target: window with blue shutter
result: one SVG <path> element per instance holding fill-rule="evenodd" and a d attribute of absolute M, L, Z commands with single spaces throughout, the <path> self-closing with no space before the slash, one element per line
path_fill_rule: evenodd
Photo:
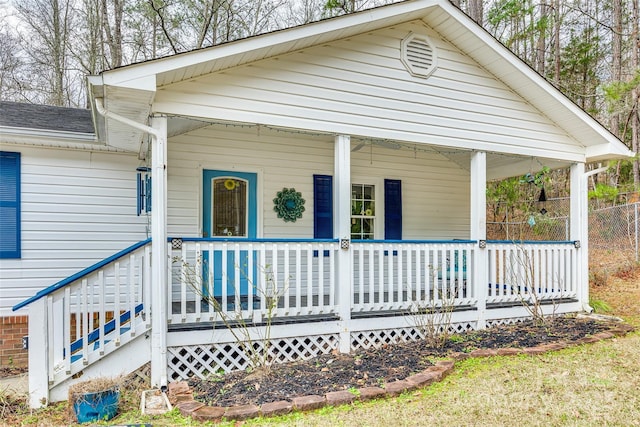
<path fill-rule="evenodd" d="M 384 179 L 384 195 L 385 217 L 385 240 L 402 240 L 402 203 L 401 180 Z"/>
<path fill-rule="evenodd" d="M 13 258 L 20 258 L 21 254 L 20 217 L 20 153 L 0 151 L 0 258 L 6 259 Z"/>
<path fill-rule="evenodd" d="M 332 176 L 328 175 L 313 175 L 314 187 L 314 238 L 321 239 L 333 239 L 333 191 Z"/>

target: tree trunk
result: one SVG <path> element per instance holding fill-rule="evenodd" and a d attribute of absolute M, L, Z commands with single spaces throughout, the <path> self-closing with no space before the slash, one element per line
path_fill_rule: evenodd
<path fill-rule="evenodd" d="M 481 25 L 483 25 L 483 0 L 468 0 L 468 13 L 471 18 L 476 22 Z"/>
<path fill-rule="evenodd" d="M 631 0 L 632 4 L 632 41 L 631 45 L 632 53 L 632 70 L 640 70 L 640 39 L 639 22 L 640 18 L 639 7 L 639 0 Z M 631 91 L 632 103 L 632 109 L 631 123 L 632 135 L 631 148 L 637 155 L 640 154 L 640 103 L 640 91 L 637 86 Z M 635 189 L 640 189 L 640 159 L 636 158 L 633 164 L 633 180 Z"/>

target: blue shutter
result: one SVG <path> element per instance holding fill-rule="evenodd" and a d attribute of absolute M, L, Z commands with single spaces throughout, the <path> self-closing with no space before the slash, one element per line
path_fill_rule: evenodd
<path fill-rule="evenodd" d="M 140 216 L 143 212 L 147 213 L 151 212 L 151 193 L 152 189 L 151 182 L 151 177 L 150 175 L 151 169 L 147 167 L 137 167 L 137 215 Z"/>
<path fill-rule="evenodd" d="M 384 179 L 384 186 L 385 226 L 385 240 L 402 240 L 402 203 L 401 180 Z"/>
<path fill-rule="evenodd" d="M 333 197 L 332 176 L 328 175 L 313 175 L 314 185 L 314 238 L 333 238 Z"/>
<path fill-rule="evenodd" d="M 137 198 L 136 196 L 137 204 L 137 215 L 140 216 L 143 211 L 144 207 L 144 183 L 143 179 L 142 174 L 143 173 L 139 172 L 137 174 Z"/>
<path fill-rule="evenodd" d="M 20 219 L 20 153 L 8 152 L 4 152 L 0 151 L 0 258 L 20 258 L 21 254 Z"/>
<path fill-rule="evenodd" d="M 151 176 L 147 175 L 145 178 L 146 193 L 145 194 L 145 211 L 146 213 L 150 213 L 152 209 L 152 180 Z"/>

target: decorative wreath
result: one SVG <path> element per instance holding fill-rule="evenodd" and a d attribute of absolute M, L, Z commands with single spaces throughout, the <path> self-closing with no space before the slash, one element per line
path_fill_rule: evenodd
<path fill-rule="evenodd" d="M 233 179 L 226 179 L 224 182 L 224 186 L 228 191 L 234 190 L 237 184 L 236 183 Z"/>
<path fill-rule="evenodd" d="M 283 188 L 282 191 L 277 192 L 277 197 L 273 199 L 274 206 L 274 210 L 277 214 L 278 218 L 282 218 L 286 222 L 296 222 L 297 218 L 302 218 L 302 214 L 305 210 L 304 204 L 305 202 L 300 192 L 296 192 L 295 188 Z"/>

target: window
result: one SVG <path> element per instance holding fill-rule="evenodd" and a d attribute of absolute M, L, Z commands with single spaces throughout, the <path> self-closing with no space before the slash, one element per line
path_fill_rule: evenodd
<path fill-rule="evenodd" d="M 0 151 L 0 258 L 8 259 L 21 257 L 20 202 L 20 153 L 8 152 Z"/>
<path fill-rule="evenodd" d="M 375 186 L 364 184 L 352 184 L 351 209 L 351 239 L 371 240 L 374 239 L 375 225 Z"/>
<path fill-rule="evenodd" d="M 364 240 L 376 239 L 375 230 L 377 226 L 380 234 L 384 231 L 384 240 L 402 240 L 402 181 L 395 179 L 384 179 L 383 194 L 378 194 L 378 203 L 384 203 L 384 219 L 381 214 L 376 215 L 376 185 L 360 184 L 352 184 L 351 207 L 351 239 Z M 314 175 L 314 238 L 333 238 L 333 214 L 332 175 Z"/>
<path fill-rule="evenodd" d="M 247 237 L 247 182 L 241 179 L 225 177 L 214 179 L 212 188 L 213 194 L 212 213 L 212 236 L 226 236 Z"/>

